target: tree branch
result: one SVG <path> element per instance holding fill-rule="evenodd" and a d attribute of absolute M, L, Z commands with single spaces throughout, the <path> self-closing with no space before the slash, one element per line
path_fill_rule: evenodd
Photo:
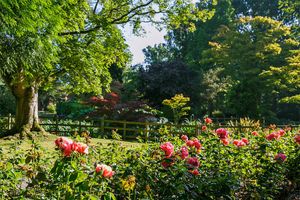
<path fill-rule="evenodd" d="M 94 15 L 96 12 L 97 7 L 100 0 L 97 0 L 97 1 L 93 10 Z"/>
<path fill-rule="evenodd" d="M 126 13 L 115 19 L 112 19 L 114 20 L 108 22 L 108 24 L 120 24 L 128 22 L 128 20 L 125 21 L 121 23 L 120 21 L 124 19 L 124 18 L 128 16 L 139 9 L 140 9 L 147 6 L 151 4 L 154 0 L 150 0 L 144 4 L 142 4 L 133 8 Z M 95 31 L 99 30 L 102 26 L 100 24 L 95 26 L 94 27 L 89 29 L 76 31 L 64 32 L 57 34 L 60 36 L 71 35 L 82 34 L 86 34 Z M 132 15 L 132 14 L 130 19 L 137 14 Z M 145 13 L 147 14 L 151 13 L 150 11 L 148 12 Z"/>

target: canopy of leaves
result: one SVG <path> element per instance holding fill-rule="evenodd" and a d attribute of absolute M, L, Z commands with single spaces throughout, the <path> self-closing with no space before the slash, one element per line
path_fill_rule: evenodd
<path fill-rule="evenodd" d="M 130 56 L 119 26 L 127 24 L 131 24 L 136 35 L 142 31 L 141 22 L 148 22 L 158 26 L 175 27 L 184 24 L 189 27 L 193 27 L 193 22 L 200 20 L 205 20 L 213 14 L 209 9 L 198 10 L 191 1 L 173 0 L 141 0 L 137 1 L 127 0 L 99 0 L 95 1 L 79 0 L 67 0 L 63 1 L 49 0 L 22 0 L 18 1 L 2 0 L 0 4 L 0 75 L 9 86 L 19 81 L 28 85 L 41 85 L 48 86 L 55 82 L 63 84 L 65 89 L 76 93 L 89 92 L 101 93 L 102 88 L 108 88 L 111 80 L 109 68 L 113 63 L 123 67 L 129 60 Z"/>

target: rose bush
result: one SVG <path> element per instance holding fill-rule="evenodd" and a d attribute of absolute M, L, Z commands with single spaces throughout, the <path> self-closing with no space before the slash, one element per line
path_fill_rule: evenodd
<path fill-rule="evenodd" d="M 132 148 L 125 147 L 115 142 L 104 146 L 100 144 L 93 145 L 83 138 L 78 137 L 73 139 L 62 137 L 57 138 L 52 146 L 58 150 L 51 153 L 45 151 L 33 138 L 31 148 L 27 151 L 18 150 L 18 142 L 5 152 L 0 150 L 0 199 L 10 198 L 17 199 L 166 199 L 170 198 L 175 199 L 273 199 L 285 197 L 290 194 L 298 194 L 300 183 L 300 167 L 299 163 L 300 157 L 299 130 L 282 129 L 258 129 L 238 134 L 223 128 L 213 129 L 213 123 L 206 120 L 203 124 L 210 124 L 197 136 L 183 135 L 173 136 L 169 134 L 162 137 L 160 143 L 144 144 L 140 147 Z"/>

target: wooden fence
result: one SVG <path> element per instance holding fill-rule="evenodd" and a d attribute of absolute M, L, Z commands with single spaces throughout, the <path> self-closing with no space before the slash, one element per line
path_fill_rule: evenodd
<path fill-rule="evenodd" d="M 41 124 L 45 129 L 46 131 L 51 132 L 62 135 L 77 133 L 88 131 L 91 135 L 95 137 L 101 136 L 105 136 L 111 137 L 112 131 L 114 131 L 121 135 L 123 139 L 135 139 L 138 137 L 142 138 L 146 140 L 151 140 L 159 138 L 164 131 L 166 131 L 170 134 L 176 135 L 183 134 L 187 134 L 191 136 L 196 136 L 201 134 L 203 124 L 195 121 L 194 124 L 174 124 L 168 123 L 146 122 L 139 122 L 116 120 L 111 120 L 103 118 L 91 120 L 76 120 L 65 118 L 61 118 L 57 116 L 48 117 L 40 116 Z M 235 131 L 240 132 L 244 132 L 254 130 L 258 127 L 248 126 L 230 126 L 219 123 L 215 123 L 213 127 L 211 127 L 215 129 L 221 127 L 228 128 Z M 2 122 L 0 125 L 0 132 L 11 129 L 14 122 L 14 118 L 11 114 L 6 117 L 2 117 Z M 290 127 L 299 129 L 300 125 L 288 125 Z M 277 127 L 283 127 L 288 126 L 286 125 L 277 125 Z M 263 128 L 268 126 L 263 125 Z"/>

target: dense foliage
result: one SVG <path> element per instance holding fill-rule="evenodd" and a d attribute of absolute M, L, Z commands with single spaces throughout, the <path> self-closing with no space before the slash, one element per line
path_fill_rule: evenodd
<path fill-rule="evenodd" d="M 0 151 L 0 184 L 0 198 L 45 199 L 164 199 L 168 198 L 177 199 L 218 199 L 222 198 L 251 199 L 271 199 L 283 197 L 296 198 L 300 187 L 299 154 L 300 136 L 299 130 L 283 129 L 276 129 L 276 125 L 264 130 L 260 128 L 239 134 L 223 129 L 211 130 L 212 121 L 206 117 L 200 136 L 174 136 L 167 133 L 161 137 L 161 144 L 153 143 L 134 148 L 127 148 L 115 142 L 105 147 L 100 144 L 94 146 L 90 145 L 87 135 L 83 138 L 78 137 L 73 140 L 64 137 L 58 138 L 51 148 L 57 147 L 57 151 L 53 153 L 45 152 L 33 138 L 31 148 L 26 151 L 18 148 L 20 141 L 8 149 Z"/>
<path fill-rule="evenodd" d="M 167 32 L 165 43 L 145 48 L 144 52 L 146 57 L 145 61 L 148 68 L 179 60 L 185 65 L 187 70 L 193 70 L 198 81 L 192 87 L 194 97 L 190 96 L 193 103 L 195 97 L 197 103 L 192 104 L 192 113 L 201 114 L 207 113 L 212 114 L 217 113 L 222 116 L 230 116 L 262 118 L 267 117 L 269 122 L 277 122 L 282 119 L 298 120 L 299 112 L 299 96 L 300 90 L 299 77 L 299 4 L 294 1 L 278 0 L 274 1 L 262 0 L 219 0 L 217 4 L 212 1 L 201 1 L 196 5 L 200 8 L 214 9 L 214 16 L 207 21 L 195 23 L 195 32 L 189 32 L 184 24 Z M 164 85 L 157 85 L 155 92 L 141 91 L 145 98 L 150 100 L 150 104 L 156 102 L 151 99 L 151 94 L 156 95 L 157 91 L 164 90 Z M 148 71 L 147 75 L 153 80 L 163 76 L 159 73 L 153 74 Z M 175 82 L 184 81 L 184 77 L 179 76 Z"/>

